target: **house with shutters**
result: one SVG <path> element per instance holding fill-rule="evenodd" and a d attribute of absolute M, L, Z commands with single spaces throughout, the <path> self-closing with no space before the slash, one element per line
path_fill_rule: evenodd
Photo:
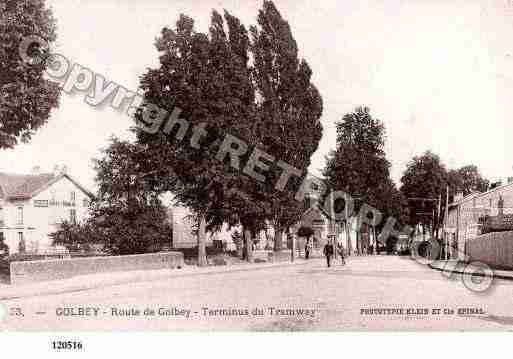
<path fill-rule="evenodd" d="M 53 173 L 40 173 L 36 167 L 31 174 L 0 173 L 0 236 L 8 246 L 11 254 L 20 252 L 33 253 L 50 253 L 55 252 L 56 248 L 52 246 L 52 240 L 49 235 L 59 229 L 60 224 L 65 220 L 74 223 L 82 221 L 88 216 L 88 207 L 93 195 L 66 172 L 66 167 L 55 169 Z"/>

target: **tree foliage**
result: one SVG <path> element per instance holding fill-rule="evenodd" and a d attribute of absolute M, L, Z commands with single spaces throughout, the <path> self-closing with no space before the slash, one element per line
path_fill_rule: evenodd
<path fill-rule="evenodd" d="M 314 231 L 311 227 L 306 226 L 302 226 L 298 229 L 297 234 L 300 237 L 304 237 L 309 238 L 313 236 L 315 232 Z"/>
<path fill-rule="evenodd" d="M 174 29 L 164 28 L 156 43 L 160 56 L 160 67 L 149 70 L 141 79 L 141 87 L 144 92 L 145 101 L 154 104 L 171 112 L 177 107 L 182 111 L 181 115 L 190 125 L 190 130 L 182 141 L 176 138 L 176 128 L 170 133 L 161 132 L 155 135 L 138 131 L 138 143 L 146 147 L 145 154 L 150 161 L 159 160 L 154 166 L 162 171 L 156 175 L 165 185 L 165 189 L 174 193 L 177 201 L 193 210 L 199 223 L 206 222 L 210 228 L 219 227 L 224 221 L 234 225 L 241 221 L 246 213 L 252 213 L 251 220 L 264 217 L 256 214 L 263 212 L 258 202 L 240 195 L 239 189 L 249 192 L 254 186 L 236 170 L 216 160 L 215 155 L 225 135 L 230 134 L 242 139 L 251 138 L 251 126 L 254 122 L 254 107 L 255 95 L 248 67 L 248 34 L 238 19 L 226 12 L 223 17 L 214 10 L 208 35 L 195 31 L 193 19 L 181 14 Z M 207 226 L 203 225 L 199 233 L 199 264 L 205 264 L 204 231 Z M 196 145 L 193 137 L 196 126 L 202 126 L 203 135 Z"/>
<path fill-rule="evenodd" d="M 145 100 L 169 111 L 180 107 L 183 116 L 190 124 L 191 131 L 181 140 L 176 139 L 176 128 L 169 134 L 161 132 L 155 135 L 138 132 L 138 143 L 146 147 L 146 155 L 159 161 L 154 167 L 164 170 L 158 176 L 175 195 L 177 200 L 190 208 L 197 214 L 199 222 L 205 221 L 208 228 L 215 229 L 226 223 L 233 225 L 242 224 L 247 243 L 257 231 L 265 228 L 265 219 L 272 218 L 282 226 L 288 225 L 291 220 L 285 218 L 292 215 L 297 221 L 299 204 L 290 196 L 277 195 L 274 185 L 281 171 L 271 167 L 264 184 L 242 174 L 243 167 L 255 147 L 305 171 L 321 137 L 320 116 L 322 112 L 322 101 L 318 92 L 310 82 L 311 72 L 306 62 L 298 60 L 297 47 L 288 25 L 271 2 L 265 1 L 258 18 L 260 28 L 251 27 L 251 41 L 245 27 L 236 17 L 225 11 L 223 16 L 213 10 L 208 34 L 196 32 L 192 18 L 181 15 L 173 29 L 164 28 L 156 44 L 160 54 L 160 67 L 150 70 L 140 79 Z M 221 163 L 214 157 L 227 134 L 244 141 L 248 146 L 248 152 L 241 157 L 239 168 L 232 168 L 227 162 Z M 201 125 L 204 131 L 199 146 L 192 145 L 195 127 Z M 254 60 L 253 68 L 248 64 L 251 54 Z"/>
<path fill-rule="evenodd" d="M 343 191 L 356 198 L 356 211 L 360 203 L 365 203 L 374 207 L 382 212 L 384 216 L 394 216 L 397 220 L 402 221 L 402 211 L 403 199 L 390 176 L 390 163 L 386 158 L 384 149 L 386 137 L 385 127 L 382 122 L 371 115 L 369 107 L 357 107 L 354 112 L 344 115 L 341 121 L 336 124 L 337 132 L 337 148 L 328 155 L 324 175 L 328 184 L 334 189 Z"/>
<path fill-rule="evenodd" d="M 258 26 L 251 26 L 251 51 L 254 61 L 252 72 L 258 99 L 257 109 L 258 114 L 254 128 L 254 135 L 258 140 L 258 145 L 274 157 L 304 171 L 309 167 L 312 154 L 317 150 L 322 134 L 321 118 L 323 109 L 322 97 L 311 81 L 312 71 L 306 60 L 300 58 L 297 44 L 294 38 L 289 24 L 282 16 L 272 1 L 264 1 L 257 18 Z M 293 184 L 278 194 L 274 187 L 281 170 L 276 170 L 271 172 L 266 183 L 267 187 L 265 191 L 271 212 L 271 217 L 279 238 L 275 242 L 279 247 L 282 230 L 297 222 L 304 210 L 303 203 L 294 200 Z"/>
<path fill-rule="evenodd" d="M 453 201 L 455 194 L 461 192 L 465 196 L 475 192 L 485 192 L 489 186 L 489 181 L 482 176 L 476 165 L 470 165 L 464 166 L 458 169 L 452 169 L 448 170 L 438 156 L 430 151 L 427 151 L 420 156 L 416 156 L 411 160 L 406 169 L 401 180 L 402 183 L 401 190 L 405 197 L 410 198 L 408 202 L 409 224 L 414 226 L 420 223 L 430 227 L 432 226 L 434 211 L 435 217 L 435 229 L 439 226 L 443 219 L 443 213 L 445 213 L 447 190 L 449 190 L 449 202 Z M 423 201 L 418 199 L 441 199 L 440 205 L 435 201 Z M 417 198 L 417 200 L 412 200 L 412 198 Z"/>
<path fill-rule="evenodd" d="M 466 196 L 474 192 L 483 192 L 487 191 L 491 183 L 481 175 L 477 166 L 473 165 L 468 165 L 460 168 L 456 170 L 450 170 L 448 173 L 448 181 L 450 186 L 453 190 L 453 193 L 462 192 L 464 196 Z"/>
<path fill-rule="evenodd" d="M 444 164 L 440 160 L 439 156 L 430 151 L 427 151 L 419 156 L 415 156 L 408 164 L 406 169 L 401 179 L 401 191 L 408 201 L 409 221 L 410 225 L 422 224 L 431 228 L 433 220 L 433 211 L 437 211 L 438 203 L 431 200 L 445 198 L 447 180 L 447 170 Z M 423 201 L 418 199 L 425 199 L 428 201 Z"/>
<path fill-rule="evenodd" d="M 25 64 L 18 51 L 22 38 L 32 35 L 36 35 L 51 43 L 56 40 L 56 27 L 51 10 L 47 8 L 44 0 L 0 0 L 0 149 L 11 148 L 21 142 L 28 142 L 34 133 L 47 122 L 52 109 L 58 106 L 59 92 L 58 85 L 44 78 L 43 74 L 46 67 L 45 62 L 38 65 Z M 30 48 L 30 52 L 44 49 Z"/>
<path fill-rule="evenodd" d="M 166 211 L 159 198 L 160 193 L 157 183 L 153 183 L 151 164 L 140 160 L 142 150 L 138 145 L 112 138 L 110 144 L 104 151 L 104 157 L 95 161 L 96 179 L 98 186 L 97 196 L 90 202 L 90 217 L 83 223 L 74 224 L 63 223 L 60 229 L 52 234 L 55 244 L 61 244 L 71 249 L 87 249 L 92 244 L 101 244 L 105 251 L 115 255 L 136 254 L 145 253 L 158 250 L 165 246 L 170 246 L 172 239 L 172 227 Z"/>
<path fill-rule="evenodd" d="M 64 221 L 60 225 L 58 230 L 50 234 L 53 241 L 52 245 L 60 245 L 73 252 L 80 251 L 85 251 L 87 252 L 92 250 L 94 244 L 101 244 L 101 239 L 92 222 L 80 223 L 72 223 L 68 221 Z"/>

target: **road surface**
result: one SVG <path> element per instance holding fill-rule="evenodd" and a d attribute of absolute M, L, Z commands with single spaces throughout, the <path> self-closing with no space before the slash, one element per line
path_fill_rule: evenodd
<path fill-rule="evenodd" d="M 437 271 L 406 258 L 391 256 L 349 257 L 346 267 L 337 262 L 329 269 L 319 258 L 310 261 L 298 260 L 298 265 L 270 268 L 183 276 L 74 292 L 9 300 L 2 302 L 8 309 L 19 308 L 19 314 L 7 316 L 0 324 L 0 330 L 47 330 L 56 331 L 79 330 L 253 330 L 257 331 L 310 330 L 513 330 L 513 282 L 496 280 L 489 291 L 482 293 L 472 292 L 464 286 L 459 276 L 449 279 Z"/>

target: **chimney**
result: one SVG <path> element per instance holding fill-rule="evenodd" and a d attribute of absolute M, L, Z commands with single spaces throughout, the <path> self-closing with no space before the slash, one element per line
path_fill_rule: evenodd
<path fill-rule="evenodd" d="M 34 175 L 39 175 L 41 172 L 41 167 L 39 166 L 34 166 L 31 171 L 31 174 Z"/>
<path fill-rule="evenodd" d="M 66 165 L 64 165 L 60 166 L 56 164 L 54 167 L 53 171 L 53 175 L 56 177 L 65 174 L 67 174 L 68 170 L 68 166 Z"/>
<path fill-rule="evenodd" d="M 53 169 L 53 173 L 54 177 L 56 177 L 60 174 L 60 170 L 59 165 L 55 164 L 57 165 L 54 165 Z"/>

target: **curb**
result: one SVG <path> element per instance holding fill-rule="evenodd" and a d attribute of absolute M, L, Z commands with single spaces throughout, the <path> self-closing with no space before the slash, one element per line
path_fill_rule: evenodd
<path fill-rule="evenodd" d="M 495 278 L 500 279 L 511 281 L 513 281 L 513 272 L 511 276 L 496 274 L 493 268 L 491 268 L 493 273 L 493 275 L 492 276 L 486 275 L 486 273 L 481 272 L 473 273 L 470 275 L 476 276 L 483 277 L 487 277 L 493 279 Z M 465 275 L 469 275 L 471 274 L 469 273 L 464 273 L 463 271 L 459 270 L 447 270 L 444 268 L 442 268 L 428 264 L 429 267 L 433 269 L 441 272 L 457 274 Z"/>
<path fill-rule="evenodd" d="M 115 280 L 89 285 L 70 286 L 53 290 L 41 290 L 29 291 L 22 293 L 9 295 L 0 297 L 0 301 L 7 300 L 13 300 L 40 296 L 45 295 L 54 295 L 92 290 L 113 286 L 131 283 L 137 283 L 148 282 L 166 279 L 225 273 L 233 273 L 258 270 L 263 270 L 273 268 L 289 267 L 299 265 L 305 265 L 312 262 L 304 261 L 296 261 L 292 263 L 290 262 L 266 263 L 263 265 L 254 263 L 248 264 L 240 264 L 225 266 L 218 266 L 221 268 L 208 271 L 196 270 L 183 272 L 181 269 L 175 269 L 171 272 L 153 276 L 145 277 L 143 273 L 139 272 L 131 278 L 122 278 Z M 78 276 L 67 280 L 75 280 L 85 276 Z M 11 290 L 14 292 L 19 288 L 13 287 Z M 116 274 L 121 272 L 112 272 Z"/>

